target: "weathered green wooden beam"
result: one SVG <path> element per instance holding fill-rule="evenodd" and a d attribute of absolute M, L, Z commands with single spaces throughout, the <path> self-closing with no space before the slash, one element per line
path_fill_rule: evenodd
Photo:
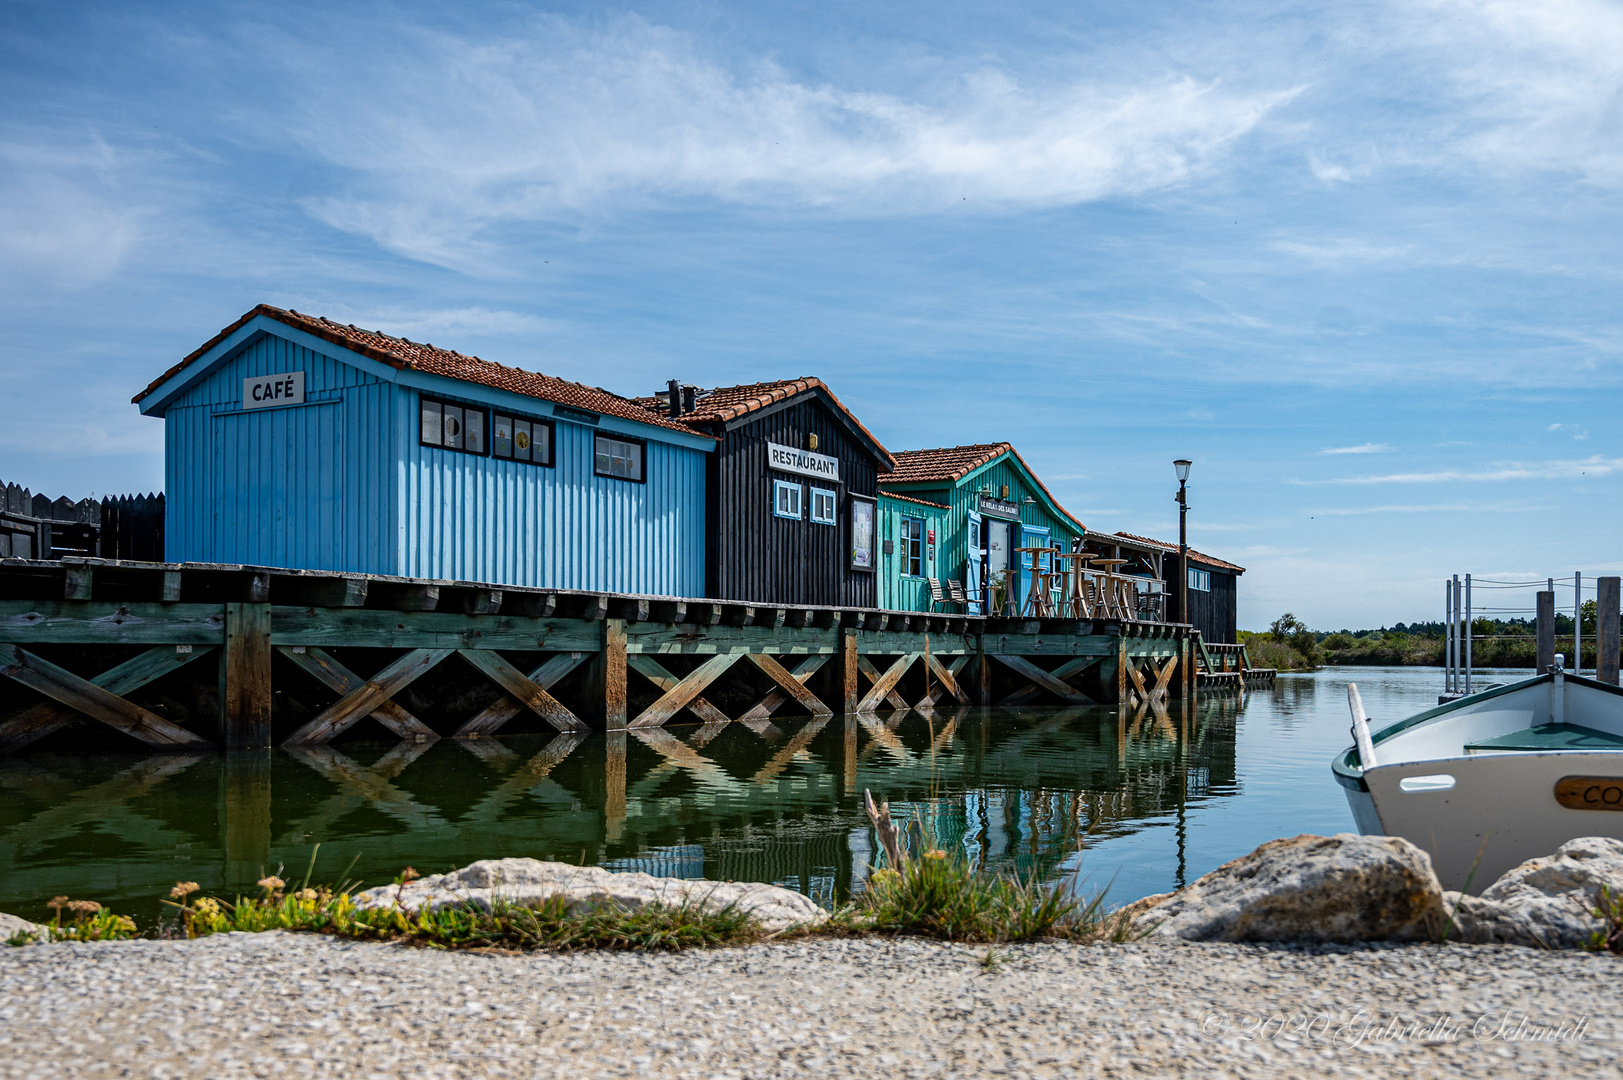
<path fill-rule="evenodd" d="M 342 695 L 348 695 L 366 682 L 321 648 L 283 646 L 278 650 L 285 658 L 328 687 Z M 439 737 L 422 721 L 391 700 L 379 706 L 371 715 L 400 738 L 433 742 Z"/>
<path fill-rule="evenodd" d="M 650 655 L 627 653 L 627 667 L 641 674 L 656 686 L 662 694 L 670 691 L 680 684 L 681 679 L 667 670 Z M 686 707 L 705 724 L 727 724 L 731 720 L 725 713 L 701 696 L 695 696 Z"/>
<path fill-rule="evenodd" d="M 1022 657 L 998 654 L 996 659 L 1032 682 L 1053 694 L 1069 704 L 1080 705 L 1090 705 L 1095 704 L 1092 700 Z"/>
<path fill-rule="evenodd" d="M 834 712 L 804 685 L 804 681 L 786 669 L 768 654 L 749 654 L 748 659 L 758 668 L 814 716 L 829 717 Z"/>
<path fill-rule="evenodd" d="M 730 667 L 742 654 L 727 653 L 711 657 L 664 694 L 627 725 L 631 729 L 658 727 L 682 710 L 712 682 Z"/>
<path fill-rule="evenodd" d="M 273 607 L 270 633 L 274 645 L 299 645 L 426 649 L 494 649 L 514 651 L 595 652 L 602 650 L 602 623 L 572 619 L 543 619 L 496 614 L 474 615 L 445 612 L 403 612 L 387 610 Z"/>
<path fill-rule="evenodd" d="M 746 723 L 766 720 L 780 707 L 790 699 L 790 694 L 780 688 L 774 687 L 748 710 L 740 715 L 739 720 Z M 819 670 L 833 658 L 820 653 L 803 659 L 790 673 L 793 678 L 803 685 Z"/>
<path fill-rule="evenodd" d="M 526 707 L 522 702 L 510 695 L 505 694 L 463 724 L 452 736 L 459 739 L 476 738 L 494 733 Z M 585 653 L 575 652 L 553 656 L 527 675 L 528 679 L 544 690 L 548 690 L 587 659 Z"/>
<path fill-rule="evenodd" d="M 121 604 L 96 601 L 22 601 L 0 600 L 0 640 L 20 644 L 223 645 L 225 637 L 224 604 Z"/>
<path fill-rule="evenodd" d="M 436 650 L 413 650 L 390 664 L 370 680 L 324 710 L 288 737 L 283 746 L 312 745 L 328 741 L 377 708 L 452 653 L 450 649 Z"/>

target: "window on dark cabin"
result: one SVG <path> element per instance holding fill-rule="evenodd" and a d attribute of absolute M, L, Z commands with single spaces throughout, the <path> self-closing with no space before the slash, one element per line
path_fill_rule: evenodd
<path fill-rule="evenodd" d="M 773 514 L 779 517 L 797 520 L 802 518 L 802 485 L 797 482 L 774 480 Z"/>
<path fill-rule="evenodd" d="M 597 475 L 641 482 L 644 478 L 644 446 L 638 442 L 598 434 L 595 438 L 594 461 L 594 470 Z"/>
<path fill-rule="evenodd" d="M 837 496 L 835 491 L 816 487 L 812 487 L 810 491 L 811 501 L 811 509 L 810 518 L 812 522 L 831 525 L 836 524 L 836 518 Z"/>

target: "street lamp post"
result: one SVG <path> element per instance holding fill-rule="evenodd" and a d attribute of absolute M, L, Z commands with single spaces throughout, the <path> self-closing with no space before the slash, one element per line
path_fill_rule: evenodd
<path fill-rule="evenodd" d="M 1176 500 L 1180 507 L 1179 582 L 1179 620 L 1185 623 L 1189 623 L 1188 604 L 1188 564 L 1186 487 L 1192 461 L 1185 459 L 1174 460 L 1175 472 L 1180 485 Z"/>

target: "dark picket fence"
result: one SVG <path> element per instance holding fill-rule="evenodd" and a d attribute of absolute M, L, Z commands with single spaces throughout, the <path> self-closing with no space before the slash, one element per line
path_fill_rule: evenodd
<path fill-rule="evenodd" d="M 14 483 L 0 483 L 0 557 L 43 558 L 57 559 L 66 556 L 85 556 L 128 560 L 163 561 L 165 497 L 162 493 L 112 496 L 74 501 L 62 496 L 54 500 Z"/>

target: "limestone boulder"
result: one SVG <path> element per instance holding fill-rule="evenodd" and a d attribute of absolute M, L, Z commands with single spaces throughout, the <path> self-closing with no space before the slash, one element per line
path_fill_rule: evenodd
<path fill-rule="evenodd" d="M 6 913 L 0 912 L 0 946 L 17 935 L 28 934 L 34 934 L 36 942 L 48 941 L 47 927 L 43 926 Z"/>
<path fill-rule="evenodd" d="M 1339 942 L 1432 940 L 1445 918 L 1444 895 L 1426 852 L 1401 838 L 1344 833 L 1329 837 L 1306 835 L 1272 841 L 1224 865 L 1162 901 L 1136 913 L 1135 927 L 1151 937 L 1174 937 L 1192 941 Z"/>
<path fill-rule="evenodd" d="M 752 915 L 766 931 L 773 932 L 797 926 L 820 924 L 829 914 L 801 893 L 772 885 L 654 877 L 644 873 L 618 873 L 599 868 L 520 858 L 478 861 L 454 872 L 424 877 L 401 887 L 391 885 L 365 890 L 354 898 L 362 908 L 400 907 L 410 912 L 471 903 L 488 911 L 498 901 L 529 907 L 556 896 L 564 897 L 572 913 L 612 904 L 633 911 L 651 903 L 674 907 L 689 905 L 711 912 L 733 906 Z"/>
<path fill-rule="evenodd" d="M 1552 949 L 1583 948 L 1604 924 L 1592 911 L 1603 886 L 1615 896 L 1623 895 L 1623 841 L 1598 836 L 1570 840 L 1552 855 L 1530 860 L 1511 870 L 1477 896 L 1445 893 L 1444 903 L 1450 912 L 1456 911 L 1449 938 L 1476 943 L 1505 943 Z"/>

